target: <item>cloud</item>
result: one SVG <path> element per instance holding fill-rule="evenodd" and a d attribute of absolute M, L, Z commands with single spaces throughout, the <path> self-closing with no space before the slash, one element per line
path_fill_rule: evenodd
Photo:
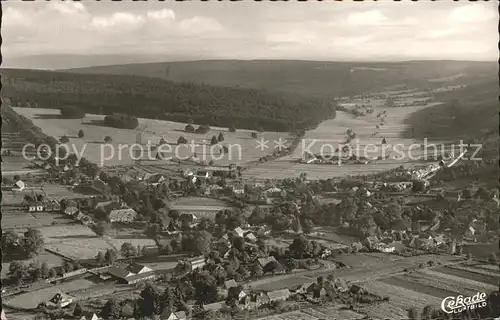
<path fill-rule="evenodd" d="M 67 16 L 71 16 L 87 12 L 85 7 L 82 3 L 76 2 L 51 2 L 48 6 L 50 10 L 54 10 L 63 15 Z"/>
<path fill-rule="evenodd" d="M 347 18 L 347 22 L 351 25 L 355 26 L 378 25 L 385 24 L 388 20 L 388 18 L 378 10 L 372 10 L 368 11 L 360 12 L 350 14 Z"/>
<path fill-rule="evenodd" d="M 147 18 L 149 18 L 153 20 L 161 21 L 170 20 L 174 20 L 176 19 L 176 15 L 174 11 L 170 9 L 161 9 L 163 10 L 153 11 L 148 11 L 146 14 Z"/>
<path fill-rule="evenodd" d="M 458 22 L 463 22 L 470 23 L 486 21 L 492 19 L 497 15 L 487 7 L 483 5 L 478 3 L 473 3 L 475 4 L 470 4 L 459 7 L 453 10 L 450 14 L 450 18 Z"/>
<path fill-rule="evenodd" d="M 199 34 L 224 31 L 224 29 L 220 23 L 214 19 L 204 17 L 196 16 L 188 19 L 182 20 L 179 26 L 181 30 L 191 34 Z"/>
<path fill-rule="evenodd" d="M 129 13 L 118 12 L 113 14 L 110 16 L 100 17 L 96 17 L 91 20 L 90 26 L 97 29 L 107 29 L 112 28 L 117 31 L 124 31 L 120 28 L 127 28 L 132 29 L 137 28 L 144 24 L 147 20 L 142 16 L 138 15 L 134 15 Z"/>

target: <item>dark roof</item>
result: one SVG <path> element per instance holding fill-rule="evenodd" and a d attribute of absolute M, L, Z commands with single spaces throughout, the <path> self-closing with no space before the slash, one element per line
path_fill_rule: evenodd
<path fill-rule="evenodd" d="M 110 267 L 106 272 L 116 277 L 125 279 L 126 277 L 129 273 L 129 271 L 121 268 L 114 267 Z"/>
<path fill-rule="evenodd" d="M 137 263 L 131 263 L 127 268 L 127 270 L 136 274 L 140 272 L 145 266 Z"/>

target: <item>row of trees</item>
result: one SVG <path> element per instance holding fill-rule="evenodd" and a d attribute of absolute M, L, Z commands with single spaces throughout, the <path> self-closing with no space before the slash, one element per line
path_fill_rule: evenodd
<path fill-rule="evenodd" d="M 39 230 L 33 228 L 29 228 L 21 237 L 13 231 L 8 231 L 2 234 L 2 251 L 6 257 L 19 257 L 23 258 L 27 257 L 29 258 L 33 257 L 37 254 L 43 250 L 44 242 L 43 236 Z"/>

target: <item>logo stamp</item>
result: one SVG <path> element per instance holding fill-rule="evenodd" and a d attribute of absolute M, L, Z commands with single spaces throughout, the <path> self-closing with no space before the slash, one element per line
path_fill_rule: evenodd
<path fill-rule="evenodd" d="M 444 312 L 449 314 L 462 312 L 466 310 L 470 310 L 484 307 L 487 305 L 486 298 L 487 294 L 483 292 L 477 292 L 474 296 L 470 297 L 465 297 L 461 295 L 455 297 L 451 296 L 447 297 L 443 300 L 441 304 L 441 308 Z"/>

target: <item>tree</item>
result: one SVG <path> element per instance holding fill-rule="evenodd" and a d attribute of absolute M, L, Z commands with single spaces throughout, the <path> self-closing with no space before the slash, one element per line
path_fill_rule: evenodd
<path fill-rule="evenodd" d="M 96 256 L 96 261 L 98 264 L 98 265 L 102 266 L 106 263 L 106 259 L 105 254 L 103 251 L 100 251 Z"/>
<path fill-rule="evenodd" d="M 73 315 L 77 317 L 80 317 L 82 315 L 84 310 L 83 309 L 80 303 L 78 301 L 75 305 L 75 306 L 73 310 Z"/>
<path fill-rule="evenodd" d="M 220 142 L 224 141 L 224 136 L 222 132 L 220 132 L 218 136 L 217 141 Z"/>
<path fill-rule="evenodd" d="M 289 249 L 290 253 L 294 256 L 300 259 L 306 257 L 310 255 L 312 251 L 312 246 L 310 242 L 303 236 L 302 235 L 298 237 L 294 239 L 294 240 L 291 245 L 290 243 Z"/>
<path fill-rule="evenodd" d="M 205 124 L 201 125 L 197 128 L 195 132 L 200 134 L 204 134 L 209 132 L 211 130 L 209 126 Z"/>
<path fill-rule="evenodd" d="M 97 234 L 101 236 L 106 235 L 108 235 L 111 229 L 111 224 L 105 221 L 99 221 L 95 226 L 94 230 L 96 233 Z"/>
<path fill-rule="evenodd" d="M 159 224 L 155 223 L 156 224 L 148 224 L 145 231 L 146 236 L 151 239 L 156 239 L 161 230 L 161 228 Z"/>
<path fill-rule="evenodd" d="M 135 246 L 128 242 L 124 243 L 123 243 L 120 249 L 121 254 L 125 257 L 128 258 L 132 257 L 137 255 L 137 251 Z"/>
<path fill-rule="evenodd" d="M 25 232 L 24 237 L 22 240 L 22 248 L 25 253 L 29 256 L 32 257 L 38 253 L 42 250 L 44 245 L 44 240 L 41 232 L 37 229 L 30 228 Z"/>
<path fill-rule="evenodd" d="M 251 134 L 251 138 L 256 139 L 258 138 L 257 132 L 252 132 Z"/>
<path fill-rule="evenodd" d="M 491 264 L 498 264 L 499 260 L 497 255 L 494 253 L 492 253 L 488 258 L 488 262 Z"/>
<path fill-rule="evenodd" d="M 18 247 L 20 239 L 18 235 L 14 231 L 10 230 L 2 234 L 2 239 L 1 237 L 2 242 L 1 247 L 2 245 L 2 250 L 6 255 L 15 254 L 18 249 Z"/>
<path fill-rule="evenodd" d="M 104 141 L 104 143 L 110 143 L 112 140 L 113 139 L 109 136 L 105 136 Z"/>
<path fill-rule="evenodd" d="M 201 230 L 201 231 L 196 232 L 195 239 L 195 247 L 194 249 L 195 253 L 204 255 L 210 252 L 210 248 L 211 244 L 212 236 L 210 233 L 205 230 Z"/>
<path fill-rule="evenodd" d="M 291 257 L 286 260 L 285 266 L 288 272 L 290 272 L 299 267 L 299 264 L 297 260 Z"/>
<path fill-rule="evenodd" d="M 12 261 L 9 266 L 9 270 L 8 275 L 13 279 L 16 284 L 20 284 L 21 283 L 23 279 L 27 278 L 29 274 L 29 271 L 27 267 L 23 262 L 19 261 Z"/>
<path fill-rule="evenodd" d="M 85 112 L 82 110 L 76 107 L 72 106 L 65 106 L 60 109 L 60 114 L 62 118 L 69 119 L 80 119 L 85 117 Z"/>
<path fill-rule="evenodd" d="M 189 124 L 185 126 L 185 131 L 191 133 L 195 132 L 195 128 L 190 124 Z"/>
<path fill-rule="evenodd" d="M 412 307 L 408 312 L 408 318 L 411 320 L 420 320 L 420 315 L 418 309 L 416 307 Z"/>
<path fill-rule="evenodd" d="M 236 132 L 236 129 L 234 125 L 231 125 L 228 130 L 230 132 Z"/>
<path fill-rule="evenodd" d="M 70 140 L 65 134 L 64 136 L 60 138 L 60 143 L 65 144 L 71 141 Z"/>
<path fill-rule="evenodd" d="M 421 314 L 421 318 L 424 320 L 428 320 L 432 319 L 433 311 L 434 311 L 434 307 L 432 305 L 428 305 L 424 307 Z"/>
<path fill-rule="evenodd" d="M 182 136 L 180 136 L 177 141 L 178 146 L 179 145 L 186 144 L 189 142 Z"/>
<path fill-rule="evenodd" d="M 105 259 L 107 264 L 109 265 L 113 264 L 116 260 L 117 258 L 117 254 L 115 250 L 109 249 L 108 249 L 105 254 Z"/>
<path fill-rule="evenodd" d="M 252 276 L 257 277 L 257 278 L 262 276 L 263 274 L 263 270 L 260 264 L 258 263 L 254 263 L 252 266 L 250 271 Z"/>
<path fill-rule="evenodd" d="M 131 116 L 124 114 L 120 114 L 114 113 L 116 114 L 109 115 L 104 118 L 104 125 L 107 126 L 116 128 L 127 129 L 135 129 L 138 125 L 139 123 L 137 118 L 133 116 Z"/>
<path fill-rule="evenodd" d="M 78 138 L 84 138 L 84 132 L 81 128 L 78 132 Z"/>
<path fill-rule="evenodd" d="M 41 265 L 40 270 L 40 276 L 43 278 L 48 278 L 49 276 L 49 270 L 50 272 L 47 262 L 43 262 Z"/>
<path fill-rule="evenodd" d="M 156 286 L 151 283 L 147 283 L 143 290 L 142 290 L 140 294 L 140 298 L 138 302 L 140 315 L 148 317 L 154 314 L 158 314 L 162 311 L 161 308 L 161 298 L 162 294 Z"/>
<path fill-rule="evenodd" d="M 49 278 L 53 278 L 57 277 L 57 271 L 53 268 L 52 267 L 49 271 Z"/>
<path fill-rule="evenodd" d="M 217 138 L 214 134 L 214 136 L 212 136 L 210 144 L 212 145 L 216 145 L 218 142 Z"/>
<path fill-rule="evenodd" d="M 107 301 L 102 310 L 100 316 L 106 319 L 111 319 L 116 320 L 120 319 L 120 307 L 118 301 L 114 299 L 112 299 Z"/>

